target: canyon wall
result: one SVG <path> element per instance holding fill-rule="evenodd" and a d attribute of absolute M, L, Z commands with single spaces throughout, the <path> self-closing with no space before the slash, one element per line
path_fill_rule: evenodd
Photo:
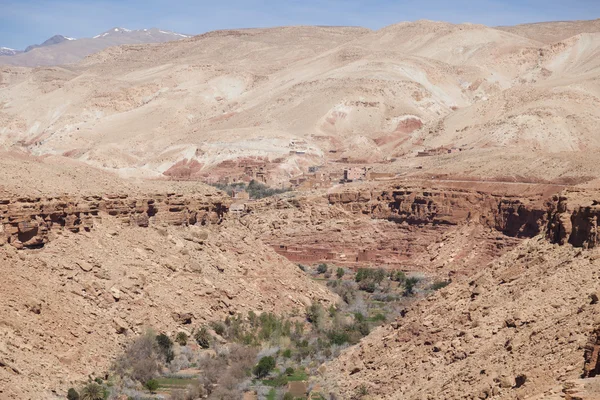
<path fill-rule="evenodd" d="M 458 225 L 474 221 L 513 237 L 532 237 L 542 232 L 546 219 L 547 211 L 541 195 L 533 195 L 529 197 L 520 197 L 512 195 L 493 194 L 475 190 L 447 188 L 433 189 L 421 187 L 411 187 L 398 186 L 388 189 L 352 190 L 330 193 L 328 199 L 330 204 L 338 205 L 351 212 L 370 215 L 374 218 L 415 225 Z"/>
<path fill-rule="evenodd" d="M 547 203 L 549 220 L 546 233 L 546 238 L 553 243 L 557 243 L 563 245 L 568 243 L 576 247 L 592 248 L 598 246 L 599 240 L 598 218 L 600 217 L 600 191 L 590 190 L 568 190 L 552 197 Z"/>
<path fill-rule="evenodd" d="M 211 224 L 220 222 L 228 209 L 229 201 L 226 197 L 206 195 L 186 195 L 170 193 L 138 197 L 122 194 L 115 194 L 77 197 L 73 196 L 45 197 L 0 198 L 0 246 L 7 243 L 17 248 L 36 248 L 44 246 L 49 241 L 49 233 L 53 230 L 65 229 L 73 232 L 88 231 L 93 227 L 95 219 L 110 216 L 127 225 L 146 227 L 153 223 L 171 225 Z"/>

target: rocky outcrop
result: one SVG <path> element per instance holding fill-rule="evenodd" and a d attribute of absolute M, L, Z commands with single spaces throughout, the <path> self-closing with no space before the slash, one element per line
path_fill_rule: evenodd
<path fill-rule="evenodd" d="M 598 218 L 600 217 L 600 192 L 596 191 L 571 190 L 562 192 L 560 195 L 555 195 L 548 203 L 548 224 L 546 234 L 547 238 L 553 243 L 564 244 L 568 243 L 576 247 L 592 248 L 597 246 L 599 242 Z"/>
<path fill-rule="evenodd" d="M 72 232 L 87 231 L 93 228 L 94 220 L 98 218 L 114 217 L 123 224 L 144 227 L 154 224 L 161 224 L 181 226 L 198 224 L 202 225 L 220 223 L 228 209 L 228 201 L 224 198 L 207 195 L 197 196 L 185 196 L 172 193 L 143 197 L 135 197 L 124 194 L 115 194 L 79 197 L 68 196 L 41 198 L 43 197 L 7 198 L 0 199 L 0 246 L 7 243 L 17 248 L 36 248 L 44 246 L 49 241 L 49 233 L 53 230 L 65 229 Z"/>
<path fill-rule="evenodd" d="M 581 393 L 600 393 L 584 387 L 592 384 L 596 378 L 580 380 L 578 387 L 557 388 L 555 397 L 536 395 L 551 391 L 556 385 L 579 379 L 585 371 L 591 377 L 598 369 L 598 324 L 600 312 L 597 296 L 600 259 L 597 251 L 582 250 L 571 246 L 556 246 L 539 236 L 524 242 L 467 279 L 456 279 L 452 284 L 423 300 L 407 307 L 405 314 L 391 324 L 377 329 L 357 345 L 344 351 L 341 356 L 323 367 L 324 391 L 334 393 L 337 398 L 352 398 L 364 385 L 373 399 L 536 399 L 598 399 Z"/>
<path fill-rule="evenodd" d="M 391 189 L 361 190 L 350 190 L 328 194 L 330 204 L 342 206 L 346 210 L 358 213 L 368 214 L 375 218 L 413 225 L 458 225 L 473 221 L 478 221 L 509 236 L 516 237 L 532 237 L 540 233 L 546 219 L 546 210 L 541 196 L 525 198 L 497 195 L 474 190 L 443 188 L 438 189 L 398 186 Z"/>

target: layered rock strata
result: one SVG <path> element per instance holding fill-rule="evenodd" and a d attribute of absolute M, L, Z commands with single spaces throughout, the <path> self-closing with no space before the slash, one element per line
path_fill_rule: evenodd
<path fill-rule="evenodd" d="M 545 206 L 540 195 L 526 198 L 498 195 L 472 190 L 444 188 L 440 189 L 431 189 L 420 187 L 408 187 L 398 186 L 390 189 L 359 190 L 329 193 L 328 198 L 330 204 L 341 206 L 347 210 L 356 213 L 368 214 L 375 218 L 413 225 L 457 225 L 473 221 L 478 221 L 509 236 L 518 237 L 533 237 L 541 232 L 545 223 L 546 215 Z"/>
<path fill-rule="evenodd" d="M 69 196 L 52 197 L 0 198 L 0 246 L 7 243 L 17 248 L 38 248 L 43 246 L 49 241 L 49 233 L 53 230 L 68 230 L 72 232 L 89 231 L 97 218 L 112 217 L 127 225 L 146 227 L 153 223 L 179 226 L 198 224 L 202 225 L 220 223 L 228 209 L 228 201 L 224 198 L 206 195 L 190 196 L 169 193 L 142 197 L 136 197 L 125 194 L 115 194 L 79 197 Z"/>

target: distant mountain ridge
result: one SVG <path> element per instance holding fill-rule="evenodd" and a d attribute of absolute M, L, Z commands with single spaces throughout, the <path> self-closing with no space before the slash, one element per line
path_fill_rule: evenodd
<path fill-rule="evenodd" d="M 36 48 L 58 44 L 68 40 L 76 40 L 76 39 L 68 37 L 66 37 L 62 35 L 55 35 L 45 41 L 41 44 L 36 44 L 28 46 L 24 51 L 24 52 L 28 52 Z"/>
<path fill-rule="evenodd" d="M 23 52 L 21 51 L 6 47 L 0 47 L 0 56 L 12 56 L 18 54 Z"/>
<path fill-rule="evenodd" d="M 23 51 L 5 47 L 0 47 L 0 64 L 32 67 L 75 63 L 87 56 L 102 50 L 108 47 L 129 44 L 161 43 L 190 37 L 191 36 L 156 28 L 133 30 L 120 27 L 114 27 L 91 38 L 82 38 L 78 39 L 62 35 L 55 35 L 40 44 L 30 45 Z"/>

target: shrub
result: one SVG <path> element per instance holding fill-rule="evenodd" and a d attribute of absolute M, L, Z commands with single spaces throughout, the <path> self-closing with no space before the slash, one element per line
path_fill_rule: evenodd
<path fill-rule="evenodd" d="M 206 349 L 210 348 L 211 338 L 209 333 L 206 327 L 202 327 L 194 336 L 194 338 L 199 346 L 205 349 Z"/>
<path fill-rule="evenodd" d="M 290 367 L 288 367 L 287 369 L 286 367 L 285 374 L 289 376 L 293 375 L 295 371 L 294 372 L 294 368 Z"/>
<path fill-rule="evenodd" d="M 306 314 L 307 316 L 307 320 L 316 326 L 319 326 L 322 321 L 324 316 L 324 312 L 323 308 L 319 302 L 311 304 L 311 306 L 307 308 Z"/>
<path fill-rule="evenodd" d="M 253 327 L 256 326 L 257 322 L 257 316 L 255 312 L 251 310 L 248 313 L 248 319 L 250 323 Z"/>
<path fill-rule="evenodd" d="M 359 283 L 359 289 L 364 291 L 368 293 L 374 293 L 377 288 L 377 286 L 375 282 L 371 280 L 364 280 Z"/>
<path fill-rule="evenodd" d="M 79 400 L 80 398 L 79 394 L 74 388 L 70 388 L 68 391 L 67 395 L 67 399 L 70 400 Z"/>
<path fill-rule="evenodd" d="M 338 279 L 340 279 L 344 276 L 345 272 L 345 270 L 343 268 L 339 267 L 338 269 L 337 267 L 336 275 Z"/>
<path fill-rule="evenodd" d="M 328 335 L 330 341 L 332 345 L 341 345 L 345 343 L 349 342 L 349 335 L 345 332 L 334 331 L 330 331 Z"/>
<path fill-rule="evenodd" d="M 337 311 L 337 309 L 333 306 L 335 305 L 330 305 L 328 312 L 330 317 L 334 317 L 336 315 Z"/>
<path fill-rule="evenodd" d="M 386 321 L 386 316 L 384 314 L 380 313 L 378 313 L 371 319 L 375 322 L 382 322 Z"/>
<path fill-rule="evenodd" d="M 140 382 L 145 382 L 153 378 L 158 373 L 160 366 L 158 354 L 156 352 L 157 345 L 156 338 L 151 332 L 147 332 L 146 334 L 135 339 L 128 347 L 123 355 L 119 358 L 115 364 L 114 369 L 117 374 L 122 377 L 128 376 Z"/>
<path fill-rule="evenodd" d="M 226 326 L 222 323 L 217 321 L 212 324 L 212 327 L 216 334 L 217 334 L 220 336 L 224 336 L 226 330 Z"/>
<path fill-rule="evenodd" d="M 171 362 L 174 358 L 174 354 L 172 349 L 173 343 L 171 339 L 167 335 L 163 334 L 158 334 L 156 338 L 160 352 L 163 356 L 167 364 Z"/>
<path fill-rule="evenodd" d="M 368 394 L 368 387 L 364 384 L 361 385 L 361 386 L 357 388 L 357 394 L 360 396 L 367 396 Z"/>
<path fill-rule="evenodd" d="M 359 285 L 359 289 L 366 291 L 370 293 L 373 293 L 377 287 L 385 278 L 387 274 L 384 270 L 380 268 L 375 270 L 372 269 L 360 268 L 357 272 L 355 276 L 355 280 Z"/>
<path fill-rule="evenodd" d="M 397 282 L 402 283 L 406 280 L 406 276 L 404 272 L 402 271 L 392 271 L 390 274 L 390 279 L 393 281 Z"/>
<path fill-rule="evenodd" d="M 334 292 L 342 298 L 346 304 L 351 304 L 355 300 L 356 296 L 356 292 L 351 282 L 347 282 L 341 281 L 339 285 L 332 286 Z"/>
<path fill-rule="evenodd" d="M 292 393 L 288 392 L 284 394 L 283 399 L 284 400 L 294 400 L 294 395 Z"/>
<path fill-rule="evenodd" d="M 282 352 L 282 356 L 285 358 L 291 358 L 292 354 L 292 353 L 291 349 L 287 349 Z"/>
<path fill-rule="evenodd" d="M 321 264 L 319 264 L 317 268 L 317 273 L 322 274 L 326 273 L 328 269 L 328 268 L 327 264 L 323 263 Z"/>
<path fill-rule="evenodd" d="M 101 378 L 97 377 L 94 379 L 94 383 L 95 382 L 101 385 L 103 384 L 103 380 Z"/>
<path fill-rule="evenodd" d="M 159 388 L 159 384 L 157 380 L 153 379 L 147 381 L 144 386 L 152 393 L 155 393 L 158 388 Z"/>
<path fill-rule="evenodd" d="M 412 277 L 405 280 L 404 285 L 405 288 L 404 292 L 404 296 L 409 296 L 414 294 L 414 289 L 415 287 L 419 281 L 419 279 L 415 277 Z"/>
<path fill-rule="evenodd" d="M 80 400 L 104 400 L 104 389 L 98 383 L 92 382 L 85 386 L 82 390 L 80 396 Z"/>
<path fill-rule="evenodd" d="M 306 267 L 304 265 L 300 264 L 298 264 L 299 269 L 303 271 L 304 272 L 306 272 Z"/>
<path fill-rule="evenodd" d="M 439 290 L 449 285 L 450 283 L 450 281 L 437 281 L 432 284 L 429 289 L 435 291 Z"/>
<path fill-rule="evenodd" d="M 184 332 L 179 332 L 176 336 L 175 341 L 181 346 L 185 346 L 187 345 L 188 335 Z"/>
<path fill-rule="evenodd" d="M 366 336 L 370 333 L 370 329 L 368 324 L 366 320 L 362 320 L 364 321 L 356 322 L 352 327 L 352 329 L 357 332 L 363 337 Z"/>
<path fill-rule="evenodd" d="M 284 193 L 288 191 L 288 189 L 277 189 L 271 188 L 254 180 L 252 180 L 248 185 L 246 189 L 249 194 L 251 198 L 258 199 L 272 196 L 278 194 Z"/>
<path fill-rule="evenodd" d="M 270 356 L 266 356 L 261 358 L 259 362 L 255 367 L 253 373 L 260 379 L 264 378 L 275 368 L 276 364 L 274 358 Z"/>
<path fill-rule="evenodd" d="M 360 322 L 361 322 L 365 321 L 365 317 L 362 313 L 358 312 L 356 312 L 355 311 L 354 316 L 355 321 Z"/>
<path fill-rule="evenodd" d="M 199 379 L 199 381 L 207 393 L 211 394 L 214 390 L 220 379 L 224 377 L 224 374 L 227 369 L 227 362 L 224 358 L 220 357 L 215 358 L 209 357 L 205 357 L 200 360 L 198 367 L 203 372 Z"/>

